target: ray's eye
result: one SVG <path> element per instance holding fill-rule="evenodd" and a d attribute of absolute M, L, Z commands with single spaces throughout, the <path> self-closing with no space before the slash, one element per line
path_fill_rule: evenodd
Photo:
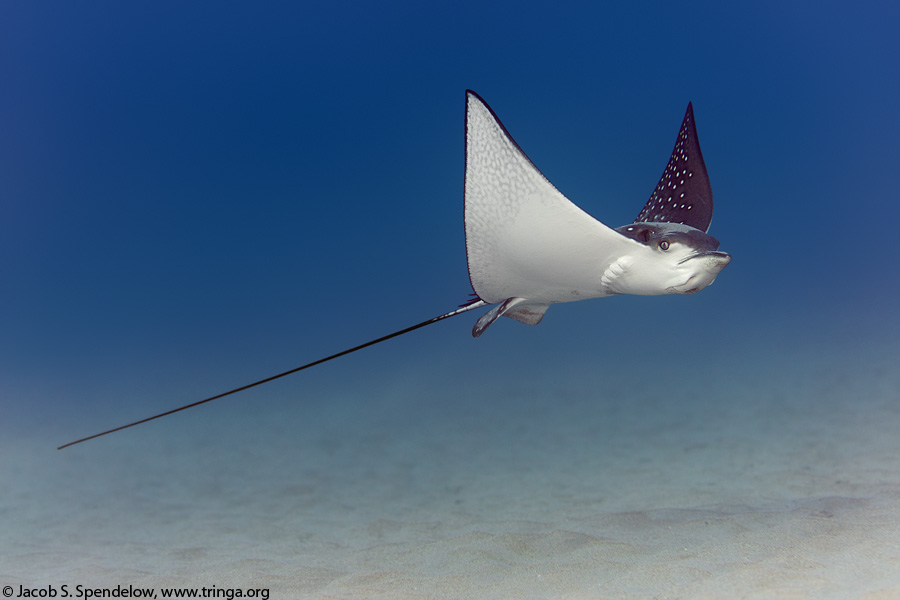
<path fill-rule="evenodd" d="M 670 246 L 669 242 L 665 240 L 663 240 L 659 242 L 659 248 L 663 251 L 668 251 Z"/>

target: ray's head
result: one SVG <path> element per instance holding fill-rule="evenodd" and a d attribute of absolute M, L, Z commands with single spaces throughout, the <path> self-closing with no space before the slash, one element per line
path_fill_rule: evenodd
<path fill-rule="evenodd" d="M 719 241 L 706 233 L 709 229 L 713 210 L 712 192 L 695 125 L 692 104 L 688 105 L 682 124 L 668 163 L 656 187 L 634 223 L 616 229 L 619 233 L 642 244 L 626 261 L 632 264 L 623 273 L 618 286 L 636 294 L 692 294 L 711 284 L 722 269 L 730 263 L 731 255 L 718 251 Z"/>
<path fill-rule="evenodd" d="M 731 262 L 731 256 L 718 250 L 719 240 L 693 227 L 677 223 L 637 222 L 615 229 L 620 233 L 642 244 L 646 248 L 635 260 L 641 264 L 630 265 L 628 280 L 629 293 L 652 295 L 661 294 L 693 294 L 710 285 L 722 269 Z"/>

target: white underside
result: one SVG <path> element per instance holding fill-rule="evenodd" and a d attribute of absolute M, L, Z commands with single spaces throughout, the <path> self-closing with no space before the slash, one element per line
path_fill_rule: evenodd
<path fill-rule="evenodd" d="M 616 279 L 617 261 L 629 255 L 641 254 L 645 246 L 620 234 L 592 217 L 570 201 L 549 182 L 508 136 L 489 110 L 476 96 L 468 97 L 465 215 L 466 239 L 469 271 L 472 285 L 479 297 L 490 303 L 500 303 L 515 296 L 526 300 L 505 314 L 524 321 L 538 322 L 549 304 L 607 296 L 617 292 L 610 284 Z"/>

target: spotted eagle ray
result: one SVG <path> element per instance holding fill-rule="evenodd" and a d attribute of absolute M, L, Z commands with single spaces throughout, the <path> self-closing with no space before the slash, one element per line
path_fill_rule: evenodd
<path fill-rule="evenodd" d="M 464 217 L 467 260 L 473 298 L 450 312 L 293 369 L 183 406 L 68 443 L 60 449 L 185 410 L 278 379 L 438 322 L 486 306 L 495 305 L 476 321 L 472 333 L 477 338 L 502 315 L 530 325 L 538 325 L 551 304 L 622 294 L 648 295 L 692 294 L 710 285 L 732 257 L 718 250 L 719 241 L 708 234 L 713 208 L 712 192 L 697 136 L 692 106 L 689 102 L 672 154 L 655 189 L 633 223 L 612 229 L 589 215 L 561 194 L 531 161 L 485 101 L 476 92 L 466 90 L 466 117 Z"/>

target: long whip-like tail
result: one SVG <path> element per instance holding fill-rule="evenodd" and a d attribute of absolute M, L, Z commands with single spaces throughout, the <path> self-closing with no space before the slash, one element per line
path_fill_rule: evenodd
<path fill-rule="evenodd" d="M 148 422 L 231 395 L 275 380 L 329 361 L 416 330 L 454 316 L 488 305 L 484 300 L 477 299 L 452 311 L 348 349 L 295 368 L 219 394 L 124 425 L 70 442 L 58 447 L 58 450 Z"/>

